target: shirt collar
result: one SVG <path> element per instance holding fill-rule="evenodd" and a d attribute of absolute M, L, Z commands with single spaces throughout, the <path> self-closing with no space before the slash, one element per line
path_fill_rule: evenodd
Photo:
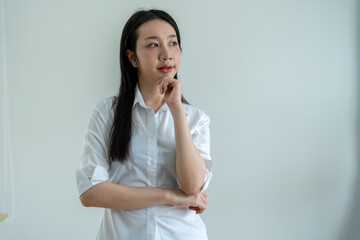
<path fill-rule="evenodd" d="M 132 107 L 134 108 L 134 107 L 137 103 L 144 108 L 149 108 L 145 103 L 138 86 L 138 84 L 137 82 L 135 89 L 135 95 L 134 102 Z M 159 110 L 160 111 L 165 111 L 169 110 L 169 108 L 167 104 L 165 102 Z"/>
<path fill-rule="evenodd" d="M 142 106 L 146 106 L 146 104 L 145 104 L 142 96 L 138 87 L 138 84 L 136 84 L 135 89 L 135 95 L 134 102 L 132 107 L 134 108 L 134 106 L 138 103 Z"/>

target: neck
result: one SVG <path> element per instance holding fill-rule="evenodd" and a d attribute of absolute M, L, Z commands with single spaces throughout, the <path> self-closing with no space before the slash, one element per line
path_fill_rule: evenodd
<path fill-rule="evenodd" d="M 139 79 L 138 84 L 139 89 L 146 105 L 154 110 L 154 112 L 157 112 L 164 103 L 164 95 L 160 94 L 159 87 L 159 85 L 155 83 L 154 84 L 150 84 L 144 81 L 141 81 L 141 79 Z"/>

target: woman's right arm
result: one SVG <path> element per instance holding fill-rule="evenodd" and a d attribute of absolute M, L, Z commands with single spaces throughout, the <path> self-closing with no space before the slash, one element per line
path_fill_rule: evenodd
<path fill-rule="evenodd" d="M 177 190 L 152 187 L 131 187 L 108 182 L 102 182 L 92 187 L 83 193 L 80 197 L 81 203 L 86 207 L 97 207 L 115 209 L 127 209 L 125 210 L 144 208 L 158 205 L 169 204 L 175 206 L 186 207 L 197 212 L 198 214 L 203 212 L 206 208 L 207 201 L 205 191 L 195 195 L 188 196 L 178 189 Z"/>

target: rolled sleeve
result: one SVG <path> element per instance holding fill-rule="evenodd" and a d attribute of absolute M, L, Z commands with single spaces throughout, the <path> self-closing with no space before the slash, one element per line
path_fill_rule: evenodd
<path fill-rule="evenodd" d="M 198 150 L 200 155 L 204 159 L 206 167 L 206 174 L 203 186 L 201 190 L 202 193 L 204 191 L 208 188 L 210 181 L 212 177 L 212 171 L 213 163 L 212 159 L 210 155 L 210 120 L 209 116 L 204 113 L 203 113 L 198 125 L 192 135 L 194 142 L 195 145 Z"/>
<path fill-rule="evenodd" d="M 106 121 L 103 116 L 99 110 L 99 105 L 97 105 L 93 111 L 90 117 L 86 131 L 81 152 L 81 162 L 80 166 L 76 171 L 76 178 L 78 191 L 80 195 L 86 191 L 93 186 L 102 182 L 108 181 L 109 177 L 108 173 L 109 167 L 107 160 L 108 156 L 107 152 L 109 131 L 108 127 L 106 125 Z"/>
<path fill-rule="evenodd" d="M 205 191 L 207 189 L 212 178 L 212 171 L 213 163 L 212 159 L 210 155 L 210 117 L 203 112 L 202 113 L 201 117 L 195 129 L 192 134 L 192 137 L 194 141 L 195 146 L 197 149 L 200 155 L 203 159 L 205 163 L 206 167 L 206 173 L 203 186 L 202 187 L 201 192 Z M 177 177 L 177 182 L 180 187 L 180 183 Z"/>

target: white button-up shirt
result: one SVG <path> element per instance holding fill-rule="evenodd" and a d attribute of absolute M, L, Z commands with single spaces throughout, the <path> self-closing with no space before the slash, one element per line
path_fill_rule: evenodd
<path fill-rule="evenodd" d="M 179 183 L 177 179 L 175 165 L 176 161 L 174 121 L 170 110 L 165 103 L 156 114 L 145 104 L 137 85 L 132 113 L 133 131 L 130 146 L 130 157 L 123 163 L 116 161 L 109 166 L 107 162 L 108 156 L 109 133 L 114 117 L 114 111 L 111 107 L 114 97 L 108 97 L 98 102 L 94 108 L 89 120 L 81 153 L 81 163 L 76 173 L 78 190 L 80 195 L 96 184 L 107 181 L 122 185 L 137 187 L 156 187 L 174 189 L 180 189 Z M 152 207 L 130 210 L 105 209 L 103 219 L 96 239 L 107 240 L 145 240 L 166 239 L 177 240 L 202 240 L 207 239 L 206 227 L 198 214 L 186 207 L 177 207 L 169 205 L 160 205 Z M 207 168 L 202 191 L 207 188 L 212 176 L 212 161 L 210 155 L 210 135 L 209 130 L 210 118 L 201 110 L 191 105 L 183 104 L 190 131 L 196 147 L 204 160 Z"/>

